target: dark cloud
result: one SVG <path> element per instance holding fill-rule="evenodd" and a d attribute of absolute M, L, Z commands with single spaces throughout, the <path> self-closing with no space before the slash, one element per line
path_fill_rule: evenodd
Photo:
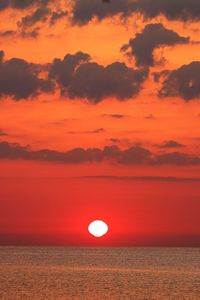
<path fill-rule="evenodd" d="M 66 86 L 66 87 L 70 85 L 71 80 L 76 69 L 80 64 L 88 62 L 90 59 L 90 55 L 86 54 L 82 52 L 77 52 L 77 53 L 73 55 L 69 54 L 66 55 L 63 60 L 59 59 L 54 59 L 54 60 L 50 69 L 50 75 L 49 73 L 50 78 L 52 78 L 56 79 L 59 84 L 64 87 Z"/>
<path fill-rule="evenodd" d="M 39 5 L 46 5 L 53 0 L 1 0 L 0 3 L 0 10 L 2 10 L 10 7 L 16 9 L 25 9 L 35 5 L 41 6 Z"/>
<path fill-rule="evenodd" d="M 66 133 L 71 134 L 96 134 L 105 132 L 105 129 L 103 128 L 96 128 L 98 129 L 83 131 L 69 131 Z"/>
<path fill-rule="evenodd" d="M 0 141 L 0 158 L 3 159 L 17 159 L 19 158 L 24 159 L 28 159 L 29 153 L 29 147 L 23 147 L 17 144 L 10 144 L 7 142 L 2 141 L 1 143 Z"/>
<path fill-rule="evenodd" d="M 121 142 L 121 140 L 117 138 L 112 138 L 108 139 L 108 140 L 113 143 L 117 143 L 117 144 Z"/>
<path fill-rule="evenodd" d="M 18 26 L 21 27 L 26 28 L 34 25 L 38 22 L 42 22 L 46 21 L 50 13 L 50 9 L 47 7 L 43 6 L 38 8 L 32 13 L 30 15 L 26 15 L 26 16 L 22 18 L 20 22 L 18 22 Z"/>
<path fill-rule="evenodd" d="M 173 140 L 168 140 L 170 141 L 166 141 L 158 147 L 162 148 L 178 148 L 186 146 Z"/>
<path fill-rule="evenodd" d="M 32 30 L 23 30 L 25 29 L 18 31 L 17 29 L 16 31 L 10 30 L 0 32 L 0 38 L 5 38 L 3 39 L 7 38 L 20 37 L 25 39 L 29 38 L 33 38 L 34 39 L 38 37 L 39 33 L 39 28 L 36 28 Z"/>
<path fill-rule="evenodd" d="M 96 0 L 91 1 L 89 0 L 76 0 L 74 1 L 73 10 L 73 15 L 72 19 L 74 23 L 81 25 L 88 23 L 94 17 L 98 18 L 98 20 L 101 20 L 107 17 L 111 17 L 117 14 L 121 14 L 125 16 L 131 15 L 134 9 L 134 5 L 132 1 L 128 0 L 118 0 L 110 1 L 109 5 L 105 5 L 102 1 Z"/>
<path fill-rule="evenodd" d="M 5 31 L 1 31 L 0 33 L 0 37 L 4 37 L 2 38 L 8 37 L 12 37 L 16 35 L 16 32 L 12 30 L 7 30 Z"/>
<path fill-rule="evenodd" d="M 159 165 L 164 164 L 169 164 L 182 166 L 193 165 L 199 165 L 200 163 L 200 157 L 194 155 L 190 155 L 185 153 L 174 152 L 172 153 L 167 153 L 159 155 L 158 154 L 155 158 L 155 162 L 154 163 Z"/>
<path fill-rule="evenodd" d="M 107 97 L 115 97 L 121 100 L 127 99 L 136 96 L 140 91 L 142 87 L 142 84 L 148 76 L 148 69 L 134 70 L 126 66 L 125 63 L 115 62 L 105 67 L 94 62 L 90 62 L 90 55 L 80 52 L 79 52 L 73 55 L 67 54 L 63 60 L 57 59 L 54 60 L 51 66 L 49 74 L 49 78 L 55 80 L 61 88 L 62 94 L 71 98 L 84 98 L 94 103 L 98 103 L 103 99 Z"/>
<path fill-rule="evenodd" d="M 122 47 L 122 51 L 124 51 L 130 56 L 134 56 L 136 61 L 136 66 L 155 66 L 154 51 L 156 49 L 165 46 L 173 46 L 177 44 L 185 44 L 189 43 L 189 38 L 183 37 L 177 34 L 175 31 L 167 29 L 161 24 L 148 24 L 141 33 L 136 34 L 135 38 L 129 40 L 129 43 Z"/>
<path fill-rule="evenodd" d="M 91 133 L 100 133 L 105 132 L 105 129 L 103 128 L 98 128 L 92 131 L 88 131 Z"/>
<path fill-rule="evenodd" d="M 152 114 L 148 114 L 150 115 L 145 116 L 145 119 L 151 120 L 155 120 L 157 118 Z"/>
<path fill-rule="evenodd" d="M 200 181 L 200 178 L 198 177 L 183 177 L 165 176 L 121 176 L 97 175 L 90 175 L 86 176 L 81 176 L 77 178 L 94 179 L 98 179 L 123 180 L 142 180 L 155 181 L 153 180 L 160 181 L 195 181 Z"/>
<path fill-rule="evenodd" d="M 142 147 L 138 146 L 134 146 L 124 151 L 122 151 L 122 156 L 121 154 L 118 160 L 119 163 L 130 165 L 131 164 L 147 164 L 151 162 L 152 156 L 151 152 L 148 150 Z"/>
<path fill-rule="evenodd" d="M 131 15 L 132 13 L 137 12 L 141 14 L 146 18 L 153 18 L 160 15 L 164 15 L 167 19 L 172 20 L 179 20 L 183 21 L 200 20 L 200 5 L 199 0 L 134 0 L 136 1 L 128 0 L 119 0 L 109 1 L 108 5 L 98 0 L 75 0 L 74 3 L 72 13 L 73 11 L 72 21 L 77 24 L 83 25 L 91 21 L 95 16 L 98 20 L 102 20 L 107 17 L 111 17 L 117 15 L 121 15 L 122 18 L 124 18 Z"/>
<path fill-rule="evenodd" d="M 62 18 L 68 16 L 68 11 L 59 9 L 61 2 L 60 0 L 57 1 L 56 10 L 55 8 L 55 4 L 53 0 L 0 0 L 0 11 L 9 8 L 25 11 L 25 15 L 17 23 L 17 30 L 12 32 L 13 35 L 20 36 L 24 38 L 34 37 L 35 39 L 39 34 L 39 32 L 38 23 L 46 23 L 50 25 L 54 25 L 57 22 Z M 11 31 L 4 32 L 5 36 L 11 35 Z M 36 28 L 31 28 L 37 24 L 37 36 L 36 33 Z"/>
<path fill-rule="evenodd" d="M 126 115 L 122 114 L 103 114 L 103 117 L 110 117 L 116 119 L 122 119 L 128 117 Z"/>
<path fill-rule="evenodd" d="M 62 152 L 58 151 L 54 151 L 47 149 L 37 151 L 33 151 L 29 146 L 23 147 L 18 144 L 11 144 L 5 141 L 0 142 L 0 159 L 20 159 L 27 160 L 44 161 L 66 163 L 73 163 L 100 162 L 105 161 L 114 163 L 118 164 L 129 165 L 161 165 L 166 164 L 182 166 L 187 165 L 200 165 L 200 157 L 184 153 L 175 152 L 171 153 L 158 154 L 154 154 L 147 149 L 137 145 L 129 148 L 125 150 L 121 150 L 116 146 L 107 146 L 102 149 L 96 148 L 82 149 L 84 148 L 77 148 L 67 151 Z"/>
<path fill-rule="evenodd" d="M 0 54 L 1 58 L 0 59 L 0 96 L 12 96 L 15 100 L 26 99 L 32 96 L 36 96 L 40 92 L 49 92 L 52 88 L 52 84 L 47 80 L 42 79 L 38 78 L 39 72 L 38 66 L 30 63 L 22 59 L 15 58 L 5 61 L 3 60 L 4 52 L 1 51 Z"/>
<path fill-rule="evenodd" d="M 184 65 L 177 69 L 170 72 L 168 72 L 168 74 L 164 81 L 161 89 L 159 92 L 159 96 L 162 97 L 171 97 L 178 96 L 182 98 L 187 101 L 200 97 L 200 61 L 196 61 L 186 65 Z"/>
<path fill-rule="evenodd" d="M 37 24 L 38 22 L 43 23 L 48 23 L 49 25 L 53 25 L 59 21 L 61 19 L 67 16 L 69 12 L 60 10 L 56 11 L 52 11 L 52 10 L 50 7 L 46 6 L 41 6 L 31 13 L 23 17 L 17 24 L 19 28 L 23 28 L 25 30 Z"/>
<path fill-rule="evenodd" d="M 2 50 L 0 50 L 0 63 L 2 63 L 4 58 L 4 51 Z"/>
<path fill-rule="evenodd" d="M 138 11 L 148 18 L 153 18 L 160 15 L 164 15 L 167 19 L 172 20 L 176 20 L 186 21 L 193 20 L 199 20 L 200 18 L 200 5 L 199 0 L 145 0 L 137 0 L 135 6 L 136 11 Z"/>

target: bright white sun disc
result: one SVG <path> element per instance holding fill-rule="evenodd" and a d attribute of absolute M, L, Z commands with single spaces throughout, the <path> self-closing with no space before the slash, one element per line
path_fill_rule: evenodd
<path fill-rule="evenodd" d="M 108 225 L 104 222 L 100 220 L 96 220 L 92 222 L 91 222 L 89 226 L 88 225 L 88 230 L 90 234 L 96 237 L 100 237 L 104 235 L 108 232 Z"/>

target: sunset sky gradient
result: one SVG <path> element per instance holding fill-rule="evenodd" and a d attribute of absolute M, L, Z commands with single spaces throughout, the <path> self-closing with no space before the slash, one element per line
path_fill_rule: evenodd
<path fill-rule="evenodd" d="M 111 0 L 107 3 L 100 0 L 73 0 L 69 1 L 37 0 L 9 0 L 0 2 L 0 116 L 0 244 L 103 245 L 173 245 L 200 246 L 200 222 L 198 213 L 200 209 L 200 71 L 200 0 Z M 109 226 L 109 233 L 98 241 L 89 235 L 87 229 L 89 223 L 96 219 L 103 219 Z"/>

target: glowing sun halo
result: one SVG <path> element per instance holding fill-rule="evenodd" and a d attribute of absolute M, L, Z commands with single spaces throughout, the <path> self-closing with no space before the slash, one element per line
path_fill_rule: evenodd
<path fill-rule="evenodd" d="M 108 231 L 108 225 L 104 222 L 100 220 L 96 220 L 92 222 L 91 222 L 89 226 L 88 225 L 88 229 L 89 233 L 95 237 L 101 237 L 107 233 Z"/>

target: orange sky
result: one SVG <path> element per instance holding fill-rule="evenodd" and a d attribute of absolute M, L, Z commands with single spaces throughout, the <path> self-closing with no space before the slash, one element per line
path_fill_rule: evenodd
<path fill-rule="evenodd" d="M 144 90 L 135 98 L 120 103 L 114 99 L 108 99 L 97 105 L 90 105 L 82 101 L 73 101 L 59 97 L 59 92 L 52 95 L 42 95 L 38 98 L 30 101 L 20 101 L 20 103 L 4 99 L 1 103 L 1 128 L 8 134 L 7 141 L 31 145 L 35 148 L 49 147 L 55 149 L 67 149 L 75 147 L 90 147 L 95 146 L 100 147 L 109 144 L 109 138 L 117 138 L 130 141 L 127 145 L 137 142 L 153 144 L 172 139 L 185 143 L 190 147 L 198 147 L 198 143 L 193 139 L 199 137 L 199 109 L 198 100 L 187 103 L 177 98 L 158 99 L 156 95 L 157 86 L 150 77 L 144 85 Z M 38 39 L 23 39 L 19 37 L 1 37 L 0 43 L 6 59 L 17 57 L 36 63 L 49 63 L 56 57 L 61 59 L 68 53 L 73 53 L 81 51 L 91 54 L 93 60 L 101 64 L 106 65 L 115 61 L 124 61 L 129 65 L 133 64 L 120 51 L 121 46 L 134 36 L 135 32 L 140 31 L 145 25 L 140 19 L 136 20 L 130 18 L 125 25 L 115 18 L 114 20 L 108 19 L 99 23 L 94 21 L 82 27 L 69 25 L 64 19 L 50 29 L 46 24 L 42 29 Z M 151 73 L 156 70 L 177 68 L 183 65 L 199 59 L 199 44 L 179 45 L 162 49 L 162 54 L 167 60 L 166 66 L 152 68 Z M 162 21 L 166 27 L 177 31 L 180 35 L 189 36 L 197 42 L 200 38 L 199 31 L 194 31 L 198 23 L 187 24 L 187 26 L 181 22 L 170 22 L 161 17 L 151 22 Z M 4 21 L 2 29 L 11 30 L 16 20 L 11 9 L 0 14 Z M 108 114 L 125 114 L 126 118 L 118 120 L 102 116 Z M 105 132 L 91 136 L 83 132 L 97 129 L 104 128 Z M 155 119 L 147 119 L 152 115 Z M 49 33 L 56 36 L 49 37 Z M 156 51 L 159 57 L 160 50 Z M 73 131 L 77 134 L 68 134 Z M 124 141 L 122 146 L 127 146 Z M 133 25 L 137 21 L 137 26 Z"/>

